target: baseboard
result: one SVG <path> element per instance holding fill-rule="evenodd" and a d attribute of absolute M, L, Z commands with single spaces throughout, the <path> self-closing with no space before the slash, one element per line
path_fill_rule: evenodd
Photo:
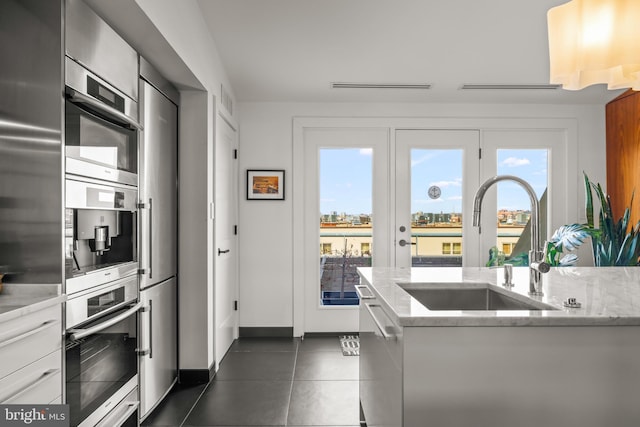
<path fill-rule="evenodd" d="M 209 383 L 214 377 L 216 372 L 215 369 L 215 361 L 209 369 L 179 369 L 179 383 L 188 385 L 203 384 Z"/>
<path fill-rule="evenodd" d="M 308 332 L 304 334 L 304 337 L 328 337 L 349 336 L 356 336 L 360 334 L 357 332 Z"/>
<path fill-rule="evenodd" d="M 293 327 L 239 327 L 239 337 L 244 338 L 242 337 L 248 338 L 265 337 L 288 338 L 293 338 Z"/>

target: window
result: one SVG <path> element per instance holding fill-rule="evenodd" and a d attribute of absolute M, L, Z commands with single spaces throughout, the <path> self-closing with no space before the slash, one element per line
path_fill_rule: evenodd
<path fill-rule="evenodd" d="M 361 243 L 361 255 L 366 256 L 371 256 L 370 243 L 368 242 L 364 243 Z"/>
<path fill-rule="evenodd" d="M 320 221 L 319 234 L 322 251 L 320 262 L 320 295 L 322 305 L 357 305 L 359 301 L 354 287 L 359 283 L 358 267 L 372 266 L 372 255 L 371 247 L 373 222 L 372 217 L 372 150 L 364 148 L 350 148 L 319 148 L 319 176 L 320 190 L 318 196 L 320 211 Z"/>
<path fill-rule="evenodd" d="M 453 254 L 455 255 L 459 255 L 462 253 L 461 250 L 461 243 L 457 242 L 459 243 L 453 243 Z"/>
<path fill-rule="evenodd" d="M 442 253 L 443 255 L 447 255 L 451 254 L 451 243 L 442 243 Z"/>

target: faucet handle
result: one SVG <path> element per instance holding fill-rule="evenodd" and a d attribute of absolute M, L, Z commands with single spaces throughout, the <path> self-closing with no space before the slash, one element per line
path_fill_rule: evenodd
<path fill-rule="evenodd" d="M 541 262 L 534 262 L 530 263 L 530 267 L 535 270 L 541 273 L 546 273 L 550 271 L 550 266 L 551 265 L 544 261 L 539 261 Z"/>
<path fill-rule="evenodd" d="M 514 285 L 512 281 L 513 275 L 513 265 L 511 264 L 504 264 L 504 281 L 503 286 L 506 288 L 512 288 Z"/>
<path fill-rule="evenodd" d="M 512 282 L 513 274 L 513 265 L 508 263 L 507 263 L 500 266 L 495 266 L 489 267 L 493 269 L 503 267 L 504 269 L 504 282 L 501 284 L 506 288 L 510 288 L 514 287 L 514 283 Z"/>

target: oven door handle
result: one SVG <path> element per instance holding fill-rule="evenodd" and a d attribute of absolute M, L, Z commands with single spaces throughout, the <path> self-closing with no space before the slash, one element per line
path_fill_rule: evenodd
<path fill-rule="evenodd" d="M 142 130 L 142 125 L 118 110 L 102 103 L 95 99 L 71 88 L 67 87 L 66 92 L 71 102 L 78 104 L 86 104 L 90 106 L 104 114 L 106 114 L 120 122 L 126 124 L 135 129 Z"/>
<path fill-rule="evenodd" d="M 71 329 L 67 331 L 70 335 L 70 339 L 75 340 L 81 339 L 81 338 L 92 335 L 105 329 L 121 321 L 134 314 L 143 306 L 143 302 L 139 302 L 131 306 L 131 308 L 117 316 L 113 317 L 108 320 L 90 328 L 84 329 Z"/>

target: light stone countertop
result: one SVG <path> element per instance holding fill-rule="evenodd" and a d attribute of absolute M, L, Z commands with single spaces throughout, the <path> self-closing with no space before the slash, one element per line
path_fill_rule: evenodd
<path fill-rule="evenodd" d="M 66 300 L 66 295 L 61 294 L 61 285 L 51 284 L 52 285 L 30 284 L 12 284 L 4 283 L 2 293 L 0 293 L 0 322 L 4 322 L 49 307 L 53 305 L 60 304 Z"/>
<path fill-rule="evenodd" d="M 429 310 L 402 289 L 398 284 L 443 283 L 488 283 L 502 287 L 503 268 L 494 269 L 473 267 L 374 268 L 357 268 L 363 282 L 374 292 L 385 313 L 401 326 L 621 326 L 640 325 L 640 267 L 557 267 L 542 276 L 544 297 L 529 297 L 529 267 L 513 267 L 513 280 L 515 287 L 510 291 L 519 294 L 518 298 L 527 297 L 554 306 L 556 310 L 500 310 L 478 311 L 474 310 L 446 311 Z M 582 308 L 565 308 L 562 303 L 568 298 L 576 298 Z"/>

